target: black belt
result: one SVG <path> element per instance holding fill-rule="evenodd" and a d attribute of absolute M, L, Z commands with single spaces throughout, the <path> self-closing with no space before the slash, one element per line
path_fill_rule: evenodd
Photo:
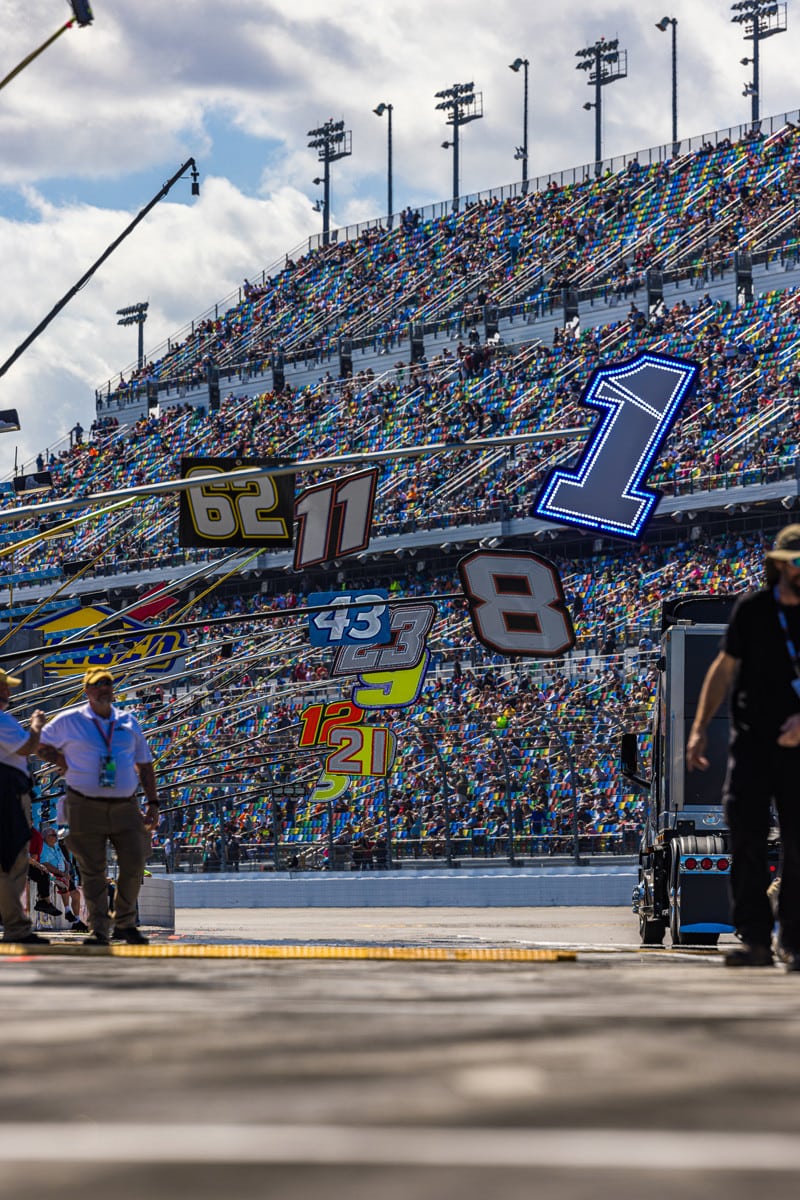
<path fill-rule="evenodd" d="M 67 791 L 83 799 L 101 802 L 128 802 L 136 799 L 136 793 L 129 796 L 93 796 L 87 795 L 79 791 L 70 785 L 67 785 Z"/>

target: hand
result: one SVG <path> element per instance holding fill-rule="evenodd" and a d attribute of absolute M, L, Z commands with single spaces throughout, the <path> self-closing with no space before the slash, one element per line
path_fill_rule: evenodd
<path fill-rule="evenodd" d="M 777 740 L 777 744 L 784 747 L 795 747 L 800 746 L 800 714 L 793 714 L 782 725 L 779 736 Z"/>
<path fill-rule="evenodd" d="M 152 833 L 157 829 L 160 821 L 158 804 L 153 803 L 148 803 L 145 813 L 144 820 L 145 828 Z"/>
<path fill-rule="evenodd" d="M 59 750 L 54 753 L 51 759 L 46 760 L 56 767 L 56 769 L 58 774 L 62 776 L 66 774 L 67 770 L 67 762 L 63 752 Z"/>
<path fill-rule="evenodd" d="M 709 761 L 705 754 L 706 748 L 706 735 L 704 731 L 693 728 L 690 732 L 686 748 L 686 764 L 689 771 L 696 769 L 705 770 L 710 766 Z"/>
<path fill-rule="evenodd" d="M 30 724 L 31 731 L 37 734 L 40 733 L 47 721 L 47 715 L 43 710 L 35 709 L 31 717 Z"/>

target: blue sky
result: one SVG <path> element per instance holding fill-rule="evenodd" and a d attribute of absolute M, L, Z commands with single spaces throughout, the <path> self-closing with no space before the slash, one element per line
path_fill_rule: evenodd
<path fill-rule="evenodd" d="M 0 243 L 6 285 L 0 298 L 0 362 L 183 161 L 194 154 L 201 169 L 202 192 L 196 201 L 182 182 L 0 383 L 0 407 L 18 406 L 23 420 L 19 454 L 31 455 L 79 418 L 87 425 L 93 414 L 93 389 L 131 362 L 135 338 L 115 325 L 115 309 L 143 298 L 151 301 L 145 345 L 155 345 L 321 227 L 312 207 L 318 164 L 306 144 L 306 131 L 330 117 L 342 117 L 353 132 L 353 156 L 333 167 L 332 220 L 338 225 L 380 215 L 385 207 L 386 120 L 371 113 L 378 101 L 394 103 L 395 208 L 447 198 L 451 187 L 451 155 L 440 148 L 449 133 L 435 107 L 435 90 L 472 79 L 483 94 L 485 117 L 463 130 L 461 191 L 474 191 L 517 179 L 520 165 L 512 158 L 522 134 L 522 76 L 507 69 L 517 55 L 531 59 L 530 142 L 532 175 L 585 163 L 593 159 L 594 115 L 581 107 L 592 96 L 575 64 L 576 48 L 617 35 L 628 53 L 629 77 L 604 90 L 604 151 L 617 155 L 666 141 L 670 132 L 670 37 L 654 27 L 664 14 L 678 18 L 680 131 L 683 137 L 748 120 L 750 104 L 741 92 L 750 72 L 738 60 L 749 53 L 726 0 L 559 0 L 442 0 L 434 6 L 423 0 L 231 0 L 215 5 L 206 0 L 93 0 L 95 24 L 69 31 L 3 91 L 0 101 Z M 9 70 L 69 17 L 66 0 L 5 0 L 0 74 Z M 762 44 L 762 113 L 780 113 L 800 106 L 796 77 L 800 13 L 789 0 L 789 31 Z"/>

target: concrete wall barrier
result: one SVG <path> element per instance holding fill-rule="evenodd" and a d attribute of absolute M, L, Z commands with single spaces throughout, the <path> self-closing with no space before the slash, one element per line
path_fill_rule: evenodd
<path fill-rule="evenodd" d="M 140 923 L 145 926 L 153 926 L 173 932 L 175 928 L 175 887 L 172 879 L 162 876 L 145 876 L 138 903 Z"/>
<path fill-rule="evenodd" d="M 171 878 L 162 876 L 145 876 L 138 902 L 140 924 L 174 932 L 175 926 L 175 887 Z M 72 928 L 61 914 L 57 917 L 35 912 L 36 891 L 33 883 L 28 883 L 29 909 L 34 920 L 34 928 L 45 934 L 52 932 L 67 932 Z M 84 921 L 88 918 L 84 905 L 80 914 Z M 62 907 L 59 901 L 57 907 Z"/>
<path fill-rule="evenodd" d="M 530 869 L 425 871 L 370 872 L 280 873 L 267 875 L 253 873 L 190 877 L 172 876 L 176 908 L 438 907 L 629 906 L 632 890 L 637 880 L 637 867 L 630 865 L 590 867 L 565 866 Z"/>

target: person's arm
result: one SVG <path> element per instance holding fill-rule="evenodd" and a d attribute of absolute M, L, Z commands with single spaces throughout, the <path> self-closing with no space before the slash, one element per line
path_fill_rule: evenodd
<path fill-rule="evenodd" d="M 689 771 L 697 768 L 703 770 L 708 768 L 709 762 L 705 755 L 706 743 L 706 729 L 724 700 L 734 678 L 737 660 L 722 650 L 716 657 L 709 668 L 703 683 L 695 717 L 687 742 L 686 753 L 686 764 Z"/>
<path fill-rule="evenodd" d="M 43 742 L 38 748 L 36 752 L 38 756 L 42 761 L 54 766 L 61 775 L 65 774 L 67 767 L 66 759 L 62 750 L 49 743 L 45 744 Z"/>
<path fill-rule="evenodd" d="M 33 753 L 38 751 L 40 743 L 40 737 L 41 731 L 47 719 L 46 713 L 42 710 L 36 709 L 31 716 L 29 737 L 26 740 L 15 752 L 24 758 Z"/>
<path fill-rule="evenodd" d="M 147 801 L 147 807 L 145 815 L 145 827 L 152 832 L 157 828 L 159 821 L 159 805 L 155 773 L 153 763 L 149 762 L 136 763 L 136 766 Z"/>

